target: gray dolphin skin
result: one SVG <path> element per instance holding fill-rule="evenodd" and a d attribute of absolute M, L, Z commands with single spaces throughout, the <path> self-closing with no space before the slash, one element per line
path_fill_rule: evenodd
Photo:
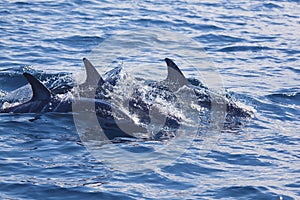
<path fill-rule="evenodd" d="M 103 129 L 108 139 L 112 140 L 119 137 L 125 137 L 132 138 L 133 136 L 124 132 L 120 129 L 115 121 L 112 110 L 117 111 L 119 115 L 123 118 L 128 127 L 134 132 L 139 132 L 144 133 L 148 131 L 143 127 L 134 123 L 130 117 L 113 106 L 108 101 L 110 97 L 107 94 L 112 91 L 119 79 L 120 67 L 109 72 L 105 81 L 88 59 L 83 58 L 86 74 L 86 78 L 85 82 L 79 85 L 80 100 L 76 100 L 83 109 L 86 105 L 95 104 L 94 110 L 90 110 L 90 112 L 95 112 L 99 123 Z M 13 106 L 0 109 L 0 113 L 36 113 L 59 112 L 63 113 L 72 112 L 72 104 L 74 101 L 70 95 L 64 94 L 59 95 L 52 91 L 46 88 L 44 84 L 28 73 L 23 73 L 31 87 L 32 91 L 32 96 L 29 101 Z M 210 109 L 212 102 L 211 91 L 202 85 L 200 81 L 186 78 L 177 65 L 170 58 L 165 58 L 168 74 L 166 79 L 162 81 L 149 83 L 152 89 L 150 92 L 157 94 L 163 93 L 168 95 L 163 96 L 167 101 L 176 98 L 175 92 L 184 86 L 192 89 L 200 106 Z M 149 124 L 151 120 L 149 116 L 150 109 L 156 109 L 154 105 L 149 105 L 139 94 L 138 88 L 129 100 L 129 110 L 131 114 L 136 114 L 144 124 Z M 227 96 L 223 97 L 226 107 L 228 116 L 251 117 L 252 113 L 236 105 L 231 99 Z M 173 115 L 166 116 L 165 127 L 170 127 L 176 130 L 180 125 L 180 120 Z M 152 138 L 159 139 L 163 133 L 161 132 Z M 71 91 L 72 87 L 65 91 Z"/>

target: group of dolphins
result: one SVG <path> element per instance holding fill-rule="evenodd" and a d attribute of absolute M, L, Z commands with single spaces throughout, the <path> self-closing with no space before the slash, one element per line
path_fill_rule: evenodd
<path fill-rule="evenodd" d="M 145 96 L 141 95 L 138 87 L 128 101 L 129 109 L 129 113 L 137 115 L 142 123 L 136 123 L 128 113 L 124 113 L 114 105 L 111 100 L 112 96 L 110 96 L 119 81 L 121 68 L 116 68 L 110 72 L 106 79 L 103 79 L 96 69 L 87 58 L 83 58 L 86 71 L 86 81 L 76 87 L 78 89 L 80 98 L 75 98 L 71 95 L 66 94 L 70 92 L 74 92 L 74 88 L 70 87 L 62 93 L 58 94 L 55 90 L 48 89 L 44 84 L 29 73 L 22 73 L 32 88 L 32 96 L 30 100 L 19 104 L 0 108 L 0 113 L 37 113 L 58 112 L 63 113 L 74 112 L 74 103 L 82 108 L 92 104 L 93 108 L 88 112 L 94 112 L 108 140 L 113 140 L 117 138 L 136 138 L 132 132 L 147 132 L 147 129 L 142 124 L 150 124 L 150 113 L 151 109 L 155 109 L 160 110 L 156 106 L 148 102 Z M 166 79 L 162 81 L 147 83 L 152 89 L 151 92 L 160 95 L 161 93 L 168 94 L 161 97 L 168 101 L 173 101 L 178 91 L 182 88 L 188 88 L 192 91 L 199 106 L 208 109 L 212 107 L 212 92 L 204 86 L 198 80 L 186 78 L 177 65 L 170 58 L 165 58 L 168 74 Z M 225 106 L 227 116 L 231 117 L 250 118 L 254 114 L 250 111 L 238 106 L 228 95 L 222 97 L 222 102 Z M 181 121 L 180 117 L 170 114 L 164 114 L 164 128 L 154 135 L 146 139 L 159 140 L 163 139 L 165 127 L 174 132 L 181 126 Z M 126 122 L 126 126 L 130 128 L 126 131 L 122 130 L 116 121 L 116 112 L 119 118 Z"/>

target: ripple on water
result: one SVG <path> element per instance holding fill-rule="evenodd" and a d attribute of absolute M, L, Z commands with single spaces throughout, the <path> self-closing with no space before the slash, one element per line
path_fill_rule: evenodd
<path fill-rule="evenodd" d="M 47 197 L 55 199 L 219 199 L 296 199 L 300 196 L 299 169 L 299 99 L 299 0 L 232 2 L 221 0 L 215 2 L 157 1 L 67 1 L 61 0 L 44 2 L 16 1 L 4 1 L 0 3 L 0 96 L 27 84 L 22 75 L 24 71 L 30 72 L 46 83 L 48 79 L 52 79 L 80 71 L 82 66 L 82 58 L 86 56 L 109 36 L 121 30 L 132 30 L 138 28 L 157 28 L 181 33 L 201 43 L 220 71 L 224 82 L 224 86 L 234 92 L 246 105 L 250 104 L 257 110 L 255 118 L 246 127 L 229 132 L 224 131 L 217 134 L 210 130 L 206 130 L 199 135 L 199 139 L 177 160 L 165 168 L 143 173 L 125 173 L 114 169 L 94 159 L 80 142 L 71 116 L 53 114 L 37 116 L 33 115 L 0 115 L 0 199 L 41 199 Z M 148 149 L 135 148 L 142 152 Z M 148 55 L 155 54 L 149 50 Z"/>

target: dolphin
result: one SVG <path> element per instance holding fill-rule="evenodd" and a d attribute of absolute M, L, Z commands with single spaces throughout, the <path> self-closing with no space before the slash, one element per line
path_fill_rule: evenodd
<path fill-rule="evenodd" d="M 30 100 L 24 103 L 17 105 L 1 109 L 0 113 L 32 113 L 53 112 L 69 112 L 71 108 L 71 101 L 63 99 L 59 99 L 58 97 L 54 95 L 39 81 L 34 77 L 31 75 L 27 73 L 23 73 L 24 77 L 26 78 L 30 85 L 32 89 L 32 96 Z"/>
<path fill-rule="evenodd" d="M 185 102 L 190 103 L 196 101 L 201 108 L 205 108 L 211 111 L 213 104 L 218 107 L 216 108 L 224 110 L 225 119 L 224 128 L 230 128 L 235 125 L 239 123 L 241 119 L 247 119 L 253 117 L 253 112 L 244 108 L 240 107 L 228 94 L 222 95 L 215 93 L 205 86 L 200 81 L 196 79 L 186 78 L 180 68 L 176 65 L 174 61 L 169 58 L 164 59 L 167 65 L 167 76 L 164 80 L 150 83 L 149 85 L 152 89 L 146 94 L 142 95 L 140 91 L 137 89 L 130 99 L 129 102 L 129 109 L 131 113 L 139 116 L 143 123 L 149 124 L 151 120 L 149 116 L 151 109 L 157 109 L 145 101 L 145 98 L 153 98 L 159 97 L 172 102 L 176 103 L 178 97 L 185 98 L 185 97 L 181 95 L 182 89 L 185 88 L 191 89 L 188 93 L 191 99 Z M 170 126 L 172 123 L 178 129 L 181 120 L 175 117 L 167 116 L 166 126 Z M 169 124 L 168 120 L 173 121 Z M 194 110 L 190 110 L 191 112 L 195 112 Z"/>
<path fill-rule="evenodd" d="M 206 87 L 200 82 L 199 81 L 195 81 L 195 79 L 187 79 L 183 74 L 176 64 L 170 59 L 169 58 L 165 58 L 168 68 L 168 73 L 167 82 L 176 83 L 175 88 L 178 89 L 178 87 L 183 87 L 181 86 L 186 85 L 194 90 L 195 95 L 196 95 L 198 100 L 198 104 L 203 107 L 210 108 L 213 99 L 212 96 L 217 96 L 217 98 L 222 99 L 221 102 L 222 103 L 226 104 L 226 111 L 228 115 L 232 115 L 241 117 L 245 117 L 245 118 L 253 116 L 253 112 L 242 108 L 237 105 L 228 94 L 224 95 L 217 94 Z M 175 76 L 175 81 L 173 80 L 174 78 Z"/>

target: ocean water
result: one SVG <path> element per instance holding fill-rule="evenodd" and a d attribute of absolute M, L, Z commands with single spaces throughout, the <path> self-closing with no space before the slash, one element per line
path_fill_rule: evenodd
<path fill-rule="evenodd" d="M 0 114 L 0 199 L 279 199 L 300 199 L 300 61 L 300 4 L 298 0 L 251 1 L 108 1 L 70 1 L 66 0 L 52 1 L 9 1 L 5 0 L 0 2 L 0 96 L 4 97 L 21 86 L 23 92 L 12 95 L 16 99 L 27 100 L 31 91 L 21 73 L 28 72 L 33 74 L 45 83 L 51 79 L 59 86 L 62 76 L 64 82 L 70 82 L 68 77 L 83 71 L 82 57 L 92 57 L 96 63 L 95 52 L 104 52 L 111 46 L 121 55 L 132 52 L 123 42 L 120 48 L 110 39 L 127 31 L 130 42 L 138 35 L 154 36 L 149 40 L 139 39 L 152 47 L 144 50 L 138 66 L 128 66 L 133 72 L 145 63 L 143 70 L 149 71 L 150 61 L 159 64 L 169 54 L 180 63 L 180 58 L 188 59 L 191 51 L 199 53 L 199 62 L 205 54 L 214 67 L 210 66 L 216 76 L 210 79 L 204 75 L 203 80 L 210 80 L 207 85 L 220 86 L 238 101 L 254 110 L 254 117 L 242 126 L 234 129 L 225 130 L 203 129 L 181 155 L 166 166 L 153 168 L 144 171 L 122 170 L 122 165 L 117 167 L 99 159 L 89 152 L 80 139 L 71 113 L 23 114 Z M 111 58 L 108 54 L 98 55 L 105 68 L 97 68 L 102 73 L 113 65 L 109 62 L 105 66 L 105 59 Z M 192 76 L 196 70 L 187 66 L 184 73 Z M 178 42 L 175 48 L 168 38 Z M 152 76 L 161 74 L 163 67 Z M 102 149 L 104 155 L 110 150 Z M 186 39 L 191 39 L 193 43 L 188 43 Z M 203 48 L 200 52 L 197 44 Z M 137 167 L 140 163 L 133 161 Z M 133 55 L 138 59 L 135 50 Z M 204 71 L 208 69 L 198 68 Z"/>

